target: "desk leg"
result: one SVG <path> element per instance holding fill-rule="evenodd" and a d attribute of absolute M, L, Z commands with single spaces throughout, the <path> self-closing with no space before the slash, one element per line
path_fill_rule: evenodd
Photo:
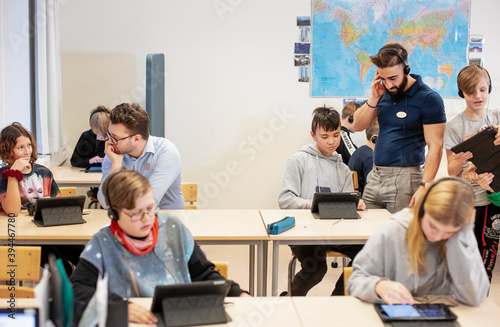
<path fill-rule="evenodd" d="M 272 275 L 272 296 L 277 296 L 278 290 L 278 278 L 279 258 L 279 241 L 273 241 L 273 257 L 272 262 L 273 260 Z"/>
<path fill-rule="evenodd" d="M 257 296 L 266 296 L 266 286 L 267 273 L 266 275 L 267 269 L 267 241 L 259 241 L 257 247 L 258 245 L 257 252 Z"/>
<path fill-rule="evenodd" d="M 249 290 L 248 290 L 251 295 L 254 296 L 255 294 L 254 289 L 255 291 L 255 245 L 253 244 L 248 247 L 250 248 L 249 255 Z"/>

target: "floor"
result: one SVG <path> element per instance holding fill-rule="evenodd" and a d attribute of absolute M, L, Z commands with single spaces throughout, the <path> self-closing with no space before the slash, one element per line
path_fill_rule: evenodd
<path fill-rule="evenodd" d="M 208 246 L 206 245 L 202 247 L 210 260 L 217 261 L 228 261 L 229 270 L 228 272 L 229 278 L 239 283 L 243 289 L 248 289 L 248 263 L 249 253 L 248 246 L 237 245 L 233 246 Z M 329 262 L 328 267 L 328 271 L 322 282 L 308 292 L 308 296 L 330 296 L 336 281 L 342 272 L 341 263 L 339 268 L 331 268 L 330 263 L 332 259 L 328 258 Z M 291 253 L 288 246 L 280 246 L 279 281 L 278 294 L 286 290 L 288 263 L 291 257 Z M 500 306 L 500 263 L 497 263 L 497 267 L 494 272 L 489 296 L 496 304 Z M 271 293 L 271 261 L 272 257 L 271 248 L 269 246 L 268 283 L 267 293 L 269 297 Z"/>

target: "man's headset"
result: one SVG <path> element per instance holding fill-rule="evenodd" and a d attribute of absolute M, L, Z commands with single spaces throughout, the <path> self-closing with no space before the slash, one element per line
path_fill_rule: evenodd
<path fill-rule="evenodd" d="M 487 73 L 489 81 L 489 85 L 488 94 L 490 94 L 492 90 L 492 85 L 491 78 L 488 71 L 485 68 L 478 66 L 482 69 Z M 457 77 L 457 81 L 460 77 L 460 76 L 462 73 L 463 72 L 470 68 L 472 66 L 466 66 L 460 71 Z M 462 90 L 460 89 L 459 88 L 458 95 L 462 98 L 464 98 L 464 94 Z"/>
<path fill-rule="evenodd" d="M 108 216 L 111 220 L 116 221 L 118 221 L 119 217 L 118 212 L 114 209 L 110 199 L 109 192 L 109 186 L 111 181 L 117 173 L 114 173 L 107 177 L 105 188 L 106 191 L 104 195 L 108 206 Z"/>
<path fill-rule="evenodd" d="M 383 48 L 379 50 L 378 54 L 384 53 L 388 53 L 398 57 L 400 59 L 404 66 L 404 74 L 407 75 L 410 73 L 410 66 L 404 61 L 402 56 L 395 50 L 391 49 L 385 49 Z"/>
<path fill-rule="evenodd" d="M 433 188 L 440 183 L 446 181 L 456 181 L 461 183 L 465 185 L 470 189 L 471 189 L 471 185 L 466 182 L 457 178 L 447 177 L 439 180 L 430 186 L 427 191 L 422 200 L 421 205 L 419 209 L 419 217 L 421 218 L 423 217 L 425 213 L 424 206 L 426 199 L 428 195 L 432 189 Z"/>

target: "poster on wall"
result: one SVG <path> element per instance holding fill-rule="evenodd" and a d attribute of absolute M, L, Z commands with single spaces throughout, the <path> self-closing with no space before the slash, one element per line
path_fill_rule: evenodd
<path fill-rule="evenodd" d="M 377 68 L 370 62 L 370 56 L 377 54 L 378 50 L 387 42 L 397 42 L 405 46 L 409 53 L 409 63 L 412 73 L 422 76 L 423 81 L 443 97 L 457 97 L 456 78 L 460 70 L 469 63 L 467 57 L 469 38 L 470 0 L 424 0 L 420 1 L 364 0 L 321 0 L 312 2 L 311 83 L 311 97 L 368 97 L 371 92 L 371 84 Z"/>

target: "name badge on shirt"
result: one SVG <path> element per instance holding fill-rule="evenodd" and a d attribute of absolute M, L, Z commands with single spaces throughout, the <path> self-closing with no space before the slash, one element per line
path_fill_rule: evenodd
<path fill-rule="evenodd" d="M 400 112 L 397 112 L 396 116 L 399 118 L 403 119 L 404 118 L 407 116 L 407 113 L 403 111 L 398 111 Z"/>
<path fill-rule="evenodd" d="M 151 164 L 149 163 L 145 163 L 144 166 L 145 171 L 146 170 L 150 170 L 151 168 Z"/>

